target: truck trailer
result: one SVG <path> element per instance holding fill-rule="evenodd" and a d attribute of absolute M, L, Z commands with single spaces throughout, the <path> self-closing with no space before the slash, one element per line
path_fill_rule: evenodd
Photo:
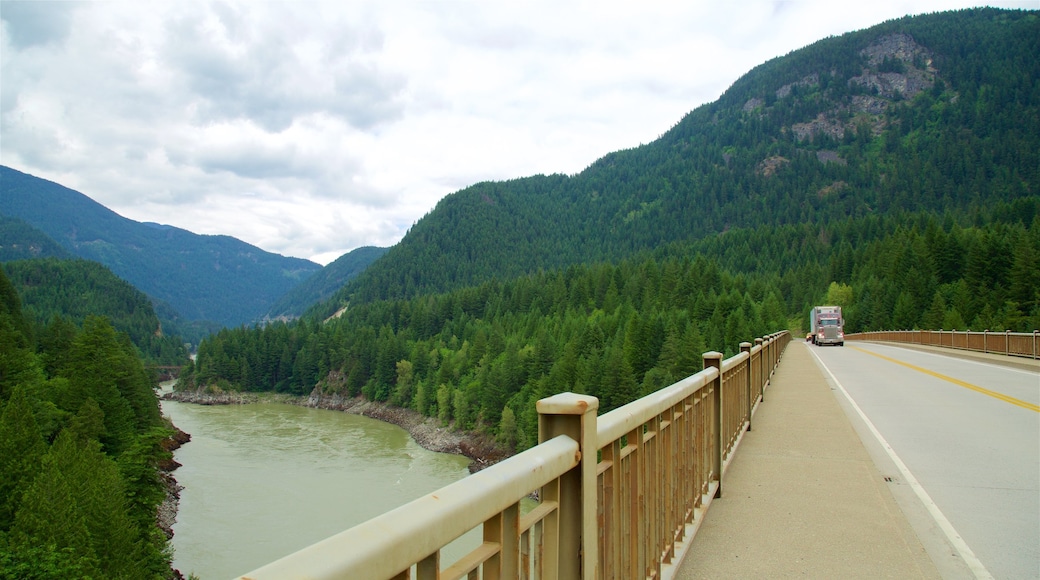
<path fill-rule="evenodd" d="M 816 345 L 825 345 L 829 344 L 843 346 L 844 342 L 843 320 L 841 306 L 815 306 L 810 313 L 810 327 L 812 338 L 812 343 Z"/>

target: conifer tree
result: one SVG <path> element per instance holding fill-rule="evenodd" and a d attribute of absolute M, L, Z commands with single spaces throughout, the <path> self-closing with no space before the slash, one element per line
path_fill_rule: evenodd
<path fill-rule="evenodd" d="M 20 502 L 22 492 L 42 468 L 42 460 L 47 450 L 47 445 L 41 435 L 30 405 L 25 388 L 17 386 L 0 414 L 0 531 L 7 530 L 11 525 Z"/>

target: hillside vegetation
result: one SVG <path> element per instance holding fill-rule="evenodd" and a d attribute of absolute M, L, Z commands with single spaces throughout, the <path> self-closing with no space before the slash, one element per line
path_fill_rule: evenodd
<path fill-rule="evenodd" d="M 703 350 L 736 351 L 739 341 L 786 328 L 800 332 L 810 306 L 823 302 L 845 305 L 849 331 L 913 327 L 1029 330 L 1040 327 L 1040 62 L 1040 19 L 1035 12 L 980 9 L 907 18 L 823 41 L 755 68 L 714 103 L 697 108 L 652 144 L 607 155 L 578 175 L 536 177 L 475 185 L 445 198 L 393 249 L 299 323 L 225 330 L 200 345 L 197 364 L 185 370 L 180 388 L 340 393 L 406 406 L 455 426 L 494 433 L 504 444 L 526 447 L 536 439 L 535 400 L 562 391 L 592 394 L 606 411 L 700 369 Z"/>
<path fill-rule="evenodd" d="M 21 300 L 23 316 L 33 324 L 32 335 L 44 342 L 67 345 L 75 331 L 89 316 L 104 316 L 117 331 L 125 333 L 144 360 L 153 365 L 183 365 L 188 358 L 182 338 L 164 330 L 149 298 L 128 283 L 120 279 L 101 264 L 84 260 L 60 260 L 51 258 L 8 262 L 1 265 Z"/>
<path fill-rule="evenodd" d="M 170 433 L 162 419 L 152 382 L 133 346 L 102 317 L 88 315 L 80 328 L 73 326 L 58 340 L 34 339 L 31 332 L 32 322 L 23 314 L 18 294 L 0 269 L 0 576 L 7 578 L 168 578 L 172 575 L 166 537 L 156 525 L 156 511 L 166 492 L 156 467 L 159 461 L 170 457 L 160 444 Z"/>
<path fill-rule="evenodd" d="M 53 257 L 67 259 L 74 256 L 41 231 L 21 220 L 0 215 L 0 263 L 11 261 Z"/>
<path fill-rule="evenodd" d="M 213 321 L 223 325 L 247 324 L 259 320 L 283 294 L 322 267 L 312 262 L 270 253 L 228 236 L 199 235 L 171 226 L 133 221 L 118 215 L 84 195 L 54 183 L 0 165 L 0 215 L 21 219 L 44 233 L 73 255 L 103 264 L 116 274 L 156 300 L 166 303 L 179 314 L 180 321 Z"/>
<path fill-rule="evenodd" d="M 683 240 L 694 241 L 735 228 L 806 223 L 822 224 L 897 211 L 966 214 L 990 204 L 1035 196 L 1040 178 L 1040 84 L 1040 17 L 1034 12 L 979 9 L 904 18 L 820 42 L 763 64 L 739 79 L 718 101 L 695 109 L 651 144 L 606 155 L 578 174 L 543 176 L 477 184 L 446 197 L 380 260 L 327 304 L 322 312 L 326 317 L 350 302 L 413 296 L 579 263 L 617 260 L 636 252 Z"/>
<path fill-rule="evenodd" d="M 357 276 L 386 252 L 388 248 L 370 247 L 362 247 L 345 254 L 291 289 L 277 301 L 266 314 L 265 319 L 292 319 L 301 315 L 312 306 L 326 301 L 348 282 Z"/>

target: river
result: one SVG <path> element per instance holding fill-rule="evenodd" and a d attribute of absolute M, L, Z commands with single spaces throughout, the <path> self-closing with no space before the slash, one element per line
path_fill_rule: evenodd
<path fill-rule="evenodd" d="M 214 406 L 162 401 L 163 412 L 193 439 L 175 452 L 174 459 L 183 465 L 173 473 L 183 488 L 174 533 L 174 566 L 187 576 L 191 572 L 203 580 L 233 578 L 467 476 L 469 459 L 461 456 L 427 451 L 419 446 L 403 429 L 380 421 L 343 412 L 313 409 L 278 403 Z M 466 540 L 476 544 L 476 533 Z"/>

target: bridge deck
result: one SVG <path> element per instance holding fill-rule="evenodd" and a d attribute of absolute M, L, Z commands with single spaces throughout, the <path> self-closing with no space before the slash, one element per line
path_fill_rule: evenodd
<path fill-rule="evenodd" d="M 942 576 L 894 498 L 893 493 L 815 361 L 803 342 L 793 342 L 787 349 L 753 421 L 753 430 L 745 435 L 725 477 L 724 496 L 714 502 L 674 578 L 681 579 L 708 578 L 938 578 Z"/>

